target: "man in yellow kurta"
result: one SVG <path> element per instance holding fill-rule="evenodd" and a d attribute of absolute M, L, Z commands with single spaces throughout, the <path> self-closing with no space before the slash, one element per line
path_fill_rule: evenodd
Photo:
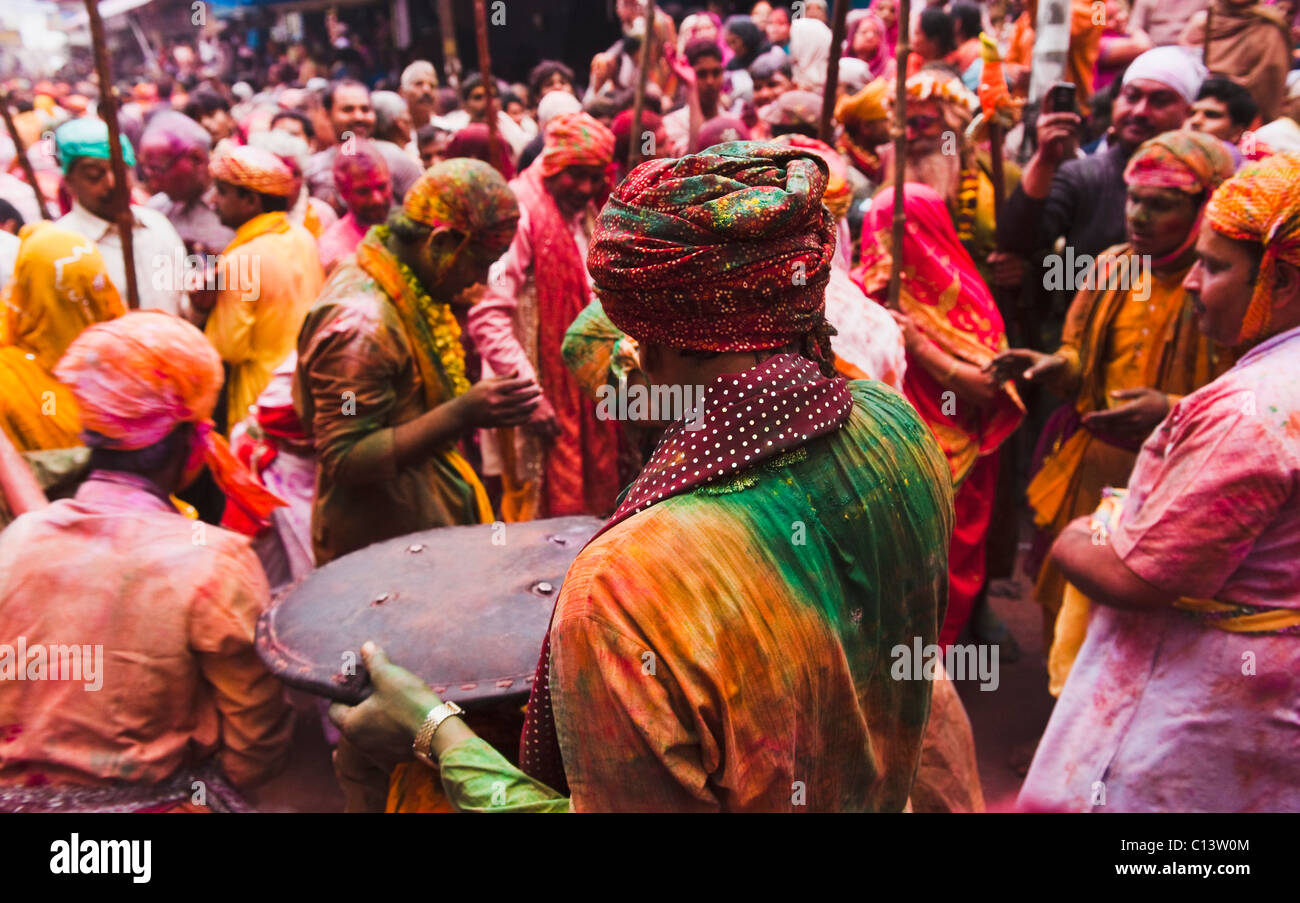
<path fill-rule="evenodd" d="M 0 426 L 20 452 L 80 446 L 81 422 L 76 402 L 65 386 L 51 374 L 66 349 L 87 326 L 123 315 L 126 309 L 108 276 L 104 260 L 92 241 L 46 221 L 24 226 L 14 272 L 0 317 Z"/>
<path fill-rule="evenodd" d="M 1194 245 L 1203 206 L 1215 188 L 1233 173 L 1233 163 L 1222 141 L 1202 133 L 1176 131 L 1151 138 L 1134 153 L 1123 175 L 1128 186 L 1127 227 L 1130 242 L 1104 250 L 1079 286 L 1073 283 L 1076 273 L 1067 261 L 1067 277 L 1078 291 L 1068 313 L 1059 350 L 1050 356 L 1027 349 L 1010 349 L 991 364 L 1004 377 L 1016 375 L 1044 383 L 1068 402 L 1050 421 L 1040 442 L 1046 457 L 1027 488 L 1037 527 L 1054 538 L 1072 519 L 1096 510 L 1104 488 L 1125 486 L 1142 442 L 1180 397 L 1208 383 L 1231 364 L 1227 354 L 1199 332 L 1182 282 L 1194 260 Z M 1045 610 L 1045 630 L 1056 625 L 1049 665 L 1052 692 L 1058 695 L 1085 633 L 1088 611 L 1086 600 L 1069 591 L 1060 572 L 1049 560 L 1040 569 L 1035 595 Z"/>
<path fill-rule="evenodd" d="M 219 264 L 216 300 L 206 325 L 206 334 L 228 366 L 226 429 L 242 420 L 270 380 L 273 371 L 294 348 L 304 316 L 314 302 L 324 281 L 314 238 L 302 228 L 292 224 L 285 213 L 300 189 L 300 180 L 286 164 L 266 150 L 244 146 L 212 160 L 211 169 L 216 188 L 216 207 L 223 224 L 236 230 L 235 238 L 225 249 Z"/>

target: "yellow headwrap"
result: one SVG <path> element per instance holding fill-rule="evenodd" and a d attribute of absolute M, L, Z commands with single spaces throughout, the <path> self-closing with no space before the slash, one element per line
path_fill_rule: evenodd
<path fill-rule="evenodd" d="M 842 124 L 853 122 L 867 122 L 883 119 L 887 116 L 887 102 L 890 82 L 882 77 L 872 81 L 855 94 L 842 97 L 837 103 L 834 111 L 835 119 Z"/>

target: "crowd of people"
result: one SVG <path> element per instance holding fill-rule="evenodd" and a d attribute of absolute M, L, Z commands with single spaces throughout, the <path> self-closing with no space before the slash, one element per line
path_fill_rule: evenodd
<path fill-rule="evenodd" d="M 1247 0 L 1073 2 L 1063 79 L 1073 85 L 1073 108 L 1028 102 L 1037 4 L 928 2 L 901 23 L 894 0 L 853 4 L 828 101 L 833 36 L 826 0 L 769 4 L 730 16 L 619 0 L 620 39 L 581 68 L 545 59 L 518 85 L 470 74 L 447 83 L 429 60 L 410 59 L 393 82 L 344 56 L 332 70 L 289 51 L 248 81 L 199 67 L 123 85 L 119 143 L 131 206 L 125 214 L 93 82 L 13 80 L 9 95 L 18 142 L 0 138 L 0 427 L 14 453 L 0 448 L 0 809 L 239 810 L 273 775 L 295 767 L 294 722 L 322 714 L 293 700 L 254 652 L 255 625 L 274 595 L 323 565 L 380 541 L 438 527 L 590 515 L 605 522 L 565 577 L 526 706 L 462 712 L 371 642 L 360 649 L 375 692 L 358 706 L 333 705 L 324 724 L 349 811 L 753 810 L 982 811 L 972 726 L 943 664 L 900 669 L 898 651 L 1016 645 L 989 603 L 991 583 L 1023 567 L 1041 611 L 1053 712 L 1018 797 L 1024 810 L 1299 810 L 1300 458 L 1300 68 L 1293 71 L 1292 10 Z M 703 387 L 697 410 L 616 417 L 597 400 L 630 387 Z M 901 157 L 889 136 L 898 79 L 906 100 Z"/>

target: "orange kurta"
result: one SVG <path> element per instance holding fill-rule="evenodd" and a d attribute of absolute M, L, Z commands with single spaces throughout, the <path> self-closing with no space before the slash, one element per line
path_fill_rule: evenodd
<path fill-rule="evenodd" d="M 18 518 L 0 536 L 0 730 L 0 784 L 158 782 L 213 756 L 233 783 L 248 785 L 270 776 L 286 755 L 292 732 L 292 711 L 284 701 L 281 684 L 268 673 L 252 649 L 256 622 L 270 596 L 260 565 L 244 537 L 181 517 L 138 476 L 114 473 L 85 482 L 75 497 Z M 75 645 L 83 652 L 78 672 L 53 679 L 53 658 L 47 655 L 45 679 L 32 680 L 33 648 Z M 27 648 L 26 680 L 17 681 L 17 649 L 19 637 Z"/>
<path fill-rule="evenodd" d="M 324 281 L 315 242 L 306 230 L 290 224 L 284 212 L 263 213 L 242 225 L 230 245 L 224 250 L 222 265 L 226 280 L 206 325 L 206 334 L 226 363 L 230 364 L 227 431 L 246 416 L 270 381 L 272 373 L 293 349 L 306 312 L 312 307 Z"/>

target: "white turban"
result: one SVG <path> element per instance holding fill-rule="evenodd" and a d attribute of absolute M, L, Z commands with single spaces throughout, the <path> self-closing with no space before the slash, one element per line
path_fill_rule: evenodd
<path fill-rule="evenodd" d="M 1157 47 L 1140 54 L 1125 72 L 1122 84 L 1126 85 L 1137 79 L 1148 79 L 1164 84 L 1181 95 L 1189 104 L 1194 103 L 1206 73 L 1204 66 L 1194 54 L 1181 47 L 1170 45 Z"/>
<path fill-rule="evenodd" d="M 575 96 L 567 91 L 555 90 L 549 92 L 541 98 L 537 108 L 539 127 L 544 130 L 547 124 L 553 119 L 563 114 L 581 112 L 582 106 Z"/>

